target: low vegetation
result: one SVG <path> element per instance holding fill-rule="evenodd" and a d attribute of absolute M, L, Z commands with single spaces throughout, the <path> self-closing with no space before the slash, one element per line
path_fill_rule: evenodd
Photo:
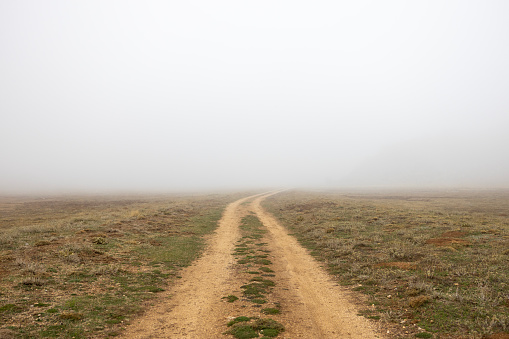
<path fill-rule="evenodd" d="M 271 294 L 272 289 L 276 284 L 274 280 L 275 272 L 269 267 L 272 263 L 269 258 L 270 252 L 267 248 L 267 243 L 263 242 L 267 231 L 258 218 L 253 215 L 247 215 L 242 221 L 240 228 L 242 237 L 235 246 L 234 255 L 237 260 L 237 273 L 247 281 L 241 286 L 242 294 L 238 309 L 249 313 L 253 316 L 238 316 L 227 323 L 228 329 L 224 334 L 229 334 L 238 339 L 251 338 L 272 338 L 276 337 L 285 330 L 284 326 L 277 321 L 270 318 L 262 318 L 261 315 L 277 315 L 281 312 L 279 304 Z M 240 298 L 232 295 L 223 298 L 232 303 Z M 244 310 L 250 303 L 251 310 Z"/>
<path fill-rule="evenodd" d="M 91 198 L 41 199 L 1 198 L 0 203 L 0 338 L 32 338 L 36 337 L 85 338 L 116 336 L 136 316 L 140 315 L 153 298 L 166 289 L 171 281 L 179 278 L 179 270 L 197 257 L 204 245 L 203 236 L 214 230 L 225 206 L 236 197 L 211 195 L 207 196 L 181 197 Z"/>
<path fill-rule="evenodd" d="M 338 282 L 366 295 L 361 314 L 368 318 L 381 323 L 393 337 L 446 338 L 479 338 L 492 335 L 494 339 L 509 330 L 509 191 L 462 192 L 457 192 L 341 193 L 286 192 L 266 199 L 263 206 L 277 217 L 319 260 L 323 261 Z"/>
<path fill-rule="evenodd" d="M 278 322 L 270 318 L 266 319 L 262 319 L 254 317 L 252 318 L 242 316 L 236 318 L 228 323 L 228 327 L 232 327 L 226 332 L 232 335 L 238 339 L 259 338 L 261 334 L 263 338 L 273 338 L 277 336 L 284 331 L 284 327 Z"/>

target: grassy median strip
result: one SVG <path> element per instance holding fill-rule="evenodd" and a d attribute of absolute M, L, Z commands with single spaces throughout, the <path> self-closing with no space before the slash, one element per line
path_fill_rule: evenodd
<path fill-rule="evenodd" d="M 367 306 L 361 312 L 366 318 L 382 322 L 392 333 L 423 338 L 437 336 L 470 336 L 475 338 L 509 331 L 509 191 L 486 191 L 482 192 L 445 192 L 353 193 L 349 194 L 329 193 L 289 192 L 270 197 L 263 205 L 280 220 L 318 259 L 322 260 L 340 283 L 368 296 Z"/>
<path fill-rule="evenodd" d="M 276 276 L 268 272 L 274 272 L 268 267 L 273 263 L 268 259 L 270 251 L 266 249 L 267 243 L 259 242 L 267 232 L 258 218 L 253 215 L 249 215 L 244 218 L 240 227 L 242 237 L 237 244 L 234 251 L 237 260 L 237 264 L 240 266 L 239 270 L 246 280 L 246 284 L 241 286 L 242 292 L 241 301 L 250 303 L 255 308 L 259 310 L 259 316 L 239 316 L 228 322 L 227 326 L 231 327 L 224 333 L 229 334 L 238 339 L 263 337 L 261 338 L 274 338 L 284 331 L 284 326 L 275 320 L 268 318 L 262 318 L 261 315 L 276 315 L 280 313 L 279 303 L 275 302 L 271 296 L 271 291 L 277 282 L 267 278 Z M 230 302 L 238 301 L 238 297 L 231 295 L 224 297 Z M 274 307 L 262 307 L 263 305 L 269 304 Z"/>
<path fill-rule="evenodd" d="M 225 206 L 233 198 L 226 196 L 195 196 L 185 197 L 87 198 L 83 197 L 16 201 L 3 205 L 0 224 L 0 337 L 32 338 L 37 337 L 82 338 L 116 336 L 135 317 L 141 314 L 149 301 L 166 289 L 172 279 L 177 279 L 180 268 L 190 264 L 199 254 L 204 246 L 203 235 L 211 233 L 215 228 Z"/>

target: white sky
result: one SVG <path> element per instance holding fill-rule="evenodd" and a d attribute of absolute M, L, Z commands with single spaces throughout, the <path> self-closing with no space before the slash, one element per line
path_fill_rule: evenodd
<path fill-rule="evenodd" d="M 509 1 L 102 1 L 35 1 L 7 0 L 0 2 L 0 193 L 53 190 L 166 190 L 263 187 L 270 186 L 433 185 L 509 187 Z"/>

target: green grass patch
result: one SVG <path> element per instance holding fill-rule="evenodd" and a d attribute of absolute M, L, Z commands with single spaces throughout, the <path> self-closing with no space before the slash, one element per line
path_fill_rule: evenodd
<path fill-rule="evenodd" d="M 266 287 L 271 287 L 275 286 L 275 282 L 271 280 L 267 279 L 265 279 L 262 277 L 258 276 L 251 279 L 251 281 L 257 282 Z"/>
<path fill-rule="evenodd" d="M 226 301 L 231 303 L 234 302 L 239 299 L 237 296 L 233 295 L 229 295 L 227 296 L 222 298 L 222 299 L 226 299 Z"/>
<path fill-rule="evenodd" d="M 266 293 L 267 293 L 267 289 L 266 286 L 260 283 L 250 283 L 245 285 L 241 286 L 244 295 L 249 298 L 256 298 L 262 296 Z"/>
<path fill-rule="evenodd" d="M 229 322 L 228 322 L 227 326 L 230 327 L 235 324 L 241 322 L 247 322 L 251 320 L 251 318 L 244 316 L 240 316 L 235 318 Z"/>
<path fill-rule="evenodd" d="M 20 308 L 14 304 L 6 304 L 0 307 L 0 313 L 5 313 L 9 312 L 13 313 L 20 312 L 21 310 L 21 308 Z"/>
<path fill-rule="evenodd" d="M 284 326 L 280 323 L 272 319 L 258 319 L 254 318 L 240 317 L 244 320 L 240 323 L 235 323 L 231 325 L 231 329 L 225 333 L 230 334 L 237 338 L 241 339 L 244 338 L 257 338 L 261 335 L 272 338 L 272 337 L 276 337 L 285 330 Z"/>
<path fill-rule="evenodd" d="M 32 306 L 37 307 L 45 307 L 50 306 L 50 304 L 42 303 L 37 303 Z"/>
<path fill-rule="evenodd" d="M 263 299 L 255 298 L 254 299 L 250 299 L 251 302 L 257 304 L 263 304 L 267 303 L 267 300 Z"/>
<path fill-rule="evenodd" d="M 162 236 L 157 238 L 157 240 L 160 244 L 160 246 L 140 246 L 137 250 L 138 254 L 150 261 L 164 264 L 170 268 L 177 266 L 184 267 L 189 265 L 197 256 L 203 248 L 203 243 L 199 237 L 195 236 L 186 237 L 168 236 Z"/>
<path fill-rule="evenodd" d="M 256 260 L 256 263 L 262 265 L 270 265 L 273 263 L 270 260 L 266 259 L 260 259 Z"/>
<path fill-rule="evenodd" d="M 260 267 L 259 270 L 265 272 L 269 273 L 274 272 L 273 270 L 268 267 Z"/>
<path fill-rule="evenodd" d="M 259 239 L 263 238 L 266 231 L 258 218 L 253 215 L 250 215 L 242 219 L 242 223 L 240 227 L 242 235 L 242 240 L 238 244 L 234 254 L 244 256 L 236 261 L 239 264 L 247 264 L 253 269 L 244 271 L 244 273 L 251 274 L 256 276 L 249 278 L 249 282 L 241 287 L 243 295 L 249 301 L 254 304 L 257 304 L 252 306 L 258 308 L 267 303 L 270 298 L 270 292 L 275 283 L 274 281 L 266 278 L 264 273 L 275 272 L 267 266 L 273 263 L 268 259 L 270 251 L 257 249 L 253 246 L 264 246 L 268 244 L 264 242 L 255 243 L 251 240 L 244 239 Z M 226 324 L 231 328 L 225 333 L 233 335 L 236 338 L 258 338 L 261 336 L 268 338 L 276 337 L 285 328 L 278 323 L 271 319 L 265 319 L 242 317 L 238 317 Z M 275 308 L 265 308 L 260 310 L 261 314 L 277 315 L 280 311 Z M 258 251 L 264 252 L 261 254 L 256 254 Z"/>
<path fill-rule="evenodd" d="M 248 325 L 237 325 L 232 328 L 232 329 L 228 331 L 228 333 L 233 335 L 235 338 L 240 339 L 258 338 L 259 336 L 259 332 L 255 330 L 252 326 Z"/>
<path fill-rule="evenodd" d="M 264 314 L 271 315 L 280 314 L 280 310 L 277 308 L 265 308 L 260 311 Z"/>
<path fill-rule="evenodd" d="M 277 337 L 279 335 L 280 331 L 278 329 L 270 328 L 265 328 L 267 329 L 262 329 L 260 332 L 263 336 L 268 337 Z"/>

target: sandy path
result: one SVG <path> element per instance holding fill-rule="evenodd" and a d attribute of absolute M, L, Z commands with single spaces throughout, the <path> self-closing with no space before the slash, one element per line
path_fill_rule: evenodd
<path fill-rule="evenodd" d="M 182 278 L 176 286 L 163 297 L 165 300 L 148 311 L 146 315 L 138 322 L 128 327 L 123 337 L 128 338 L 216 338 L 221 336 L 221 330 L 224 325 L 225 309 L 221 307 L 221 298 L 227 294 L 231 285 L 229 281 L 233 279 L 231 266 L 234 262 L 232 252 L 234 244 L 240 234 L 238 228 L 242 215 L 242 203 L 256 196 L 251 196 L 233 202 L 226 208 L 215 232 L 209 241 L 204 255 L 192 265 L 184 269 L 181 274 Z"/>
<path fill-rule="evenodd" d="M 298 242 L 294 237 L 290 236 L 280 224 L 259 205 L 261 201 L 274 193 L 255 198 L 252 208 L 258 217 L 271 234 L 275 267 L 279 277 L 278 282 L 280 288 L 277 292 L 282 300 L 286 321 L 285 338 L 376 338 L 380 337 L 370 323 L 365 318 L 358 316 L 356 307 L 348 301 L 347 292 L 331 280 L 329 276 Z"/>
<path fill-rule="evenodd" d="M 381 338 L 365 318 L 358 316 L 355 306 L 348 301 L 348 292 L 333 282 L 327 274 L 297 241 L 270 215 L 260 205 L 261 201 L 276 192 L 263 195 L 257 195 L 241 199 L 229 205 L 225 210 L 216 231 L 209 241 L 205 254 L 191 266 L 183 270 L 181 274 L 182 278 L 140 321 L 128 327 L 123 337 L 128 338 L 233 338 L 223 335 L 228 319 L 241 315 L 246 315 L 248 309 L 240 303 L 228 303 L 220 298 L 233 293 L 238 295 L 243 281 L 235 268 L 236 262 L 232 254 L 236 242 L 240 236 L 239 227 L 242 217 L 253 211 L 269 231 L 266 237 L 271 253 L 271 258 L 276 276 L 276 286 L 272 292 L 274 297 L 281 302 L 282 314 L 272 317 L 284 325 L 287 330 L 277 338 Z M 248 312 L 260 312 L 254 309 Z M 250 204 L 242 204 L 251 200 Z"/>

